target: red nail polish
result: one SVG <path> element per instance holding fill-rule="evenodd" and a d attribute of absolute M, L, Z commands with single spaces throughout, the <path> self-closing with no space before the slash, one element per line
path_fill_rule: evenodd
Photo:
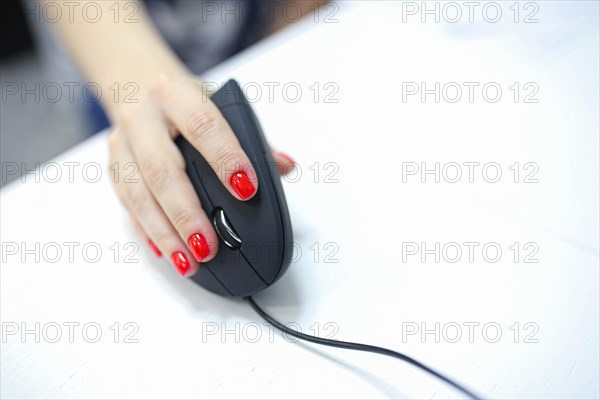
<path fill-rule="evenodd" d="M 151 239 L 148 239 L 148 243 L 151 249 L 157 257 L 161 257 L 162 255 L 161 251 Z"/>
<path fill-rule="evenodd" d="M 245 200 L 251 197 L 255 193 L 256 189 L 255 187 L 248 177 L 244 171 L 238 171 L 233 174 L 230 180 L 230 182 L 235 191 L 240 197 L 241 199 Z"/>
<path fill-rule="evenodd" d="M 202 262 L 210 253 L 210 249 L 208 244 L 204 236 L 198 233 L 195 233 L 190 236 L 188 240 L 189 245 L 192 253 L 194 257 L 198 262 Z"/>
<path fill-rule="evenodd" d="M 187 258 L 184 253 L 180 252 L 174 252 L 171 256 L 172 261 L 173 263 L 180 275 L 185 276 L 185 275 L 190 268 L 190 264 Z"/>

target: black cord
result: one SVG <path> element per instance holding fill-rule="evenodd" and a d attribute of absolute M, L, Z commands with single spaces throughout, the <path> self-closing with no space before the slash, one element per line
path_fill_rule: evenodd
<path fill-rule="evenodd" d="M 294 337 L 310 342 L 328 346 L 375 353 L 396 358 L 406 362 L 430 374 L 452 386 L 469 397 L 478 400 L 478 396 L 468 389 L 456 382 L 416 360 L 408 356 L 398 352 L 384 348 L 370 345 L 348 342 L 327 339 L 302 333 L 288 327 L 280 323 L 269 315 L 256 304 L 253 298 L 250 296 L 245 298 L 256 312 L 265 320 L 276 328 Z"/>

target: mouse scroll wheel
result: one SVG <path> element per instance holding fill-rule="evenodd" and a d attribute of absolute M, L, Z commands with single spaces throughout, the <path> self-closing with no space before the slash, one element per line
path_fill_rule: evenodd
<path fill-rule="evenodd" d="M 221 239 L 228 247 L 232 249 L 237 250 L 241 247 L 242 242 L 235 230 L 227 218 L 223 209 L 218 207 L 213 213 L 213 224 L 217 233 Z"/>

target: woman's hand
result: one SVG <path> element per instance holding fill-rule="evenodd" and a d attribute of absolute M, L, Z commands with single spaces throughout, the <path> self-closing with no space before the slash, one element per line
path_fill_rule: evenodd
<path fill-rule="evenodd" d="M 191 276 L 198 270 L 198 262 L 209 261 L 218 251 L 217 237 L 185 172 L 184 160 L 173 140 L 177 135 L 182 134 L 213 165 L 224 186 L 240 201 L 248 200 L 259 190 L 254 170 L 230 128 L 213 103 L 207 99 L 197 79 L 192 76 L 156 30 L 142 3 L 136 2 L 139 11 L 134 24 L 106 17 L 92 23 L 80 13 L 74 13 L 73 18 L 60 18 L 55 25 L 67 48 L 89 80 L 100 86 L 103 93 L 110 93 L 115 84 L 119 86 L 134 83 L 139 90 L 136 103 L 124 103 L 114 96 L 105 95 L 100 98 L 113 126 L 110 136 L 111 165 L 123 176 L 130 172 L 131 162 L 138 168 L 139 173 L 134 182 L 113 179 L 117 193 L 135 223 L 157 255 L 167 254 L 181 275 Z M 112 16 L 113 2 L 94 2 L 104 16 Z M 283 169 L 291 170 L 292 161 L 279 154 L 274 157 Z"/>
<path fill-rule="evenodd" d="M 201 207 L 200 202 L 191 183 L 186 174 L 184 160 L 173 140 L 181 133 L 203 156 L 211 165 L 227 190 L 240 201 L 250 200 L 259 189 L 255 171 L 231 129 L 215 105 L 207 97 L 196 78 L 184 75 L 168 77 L 163 74 L 137 102 L 119 105 L 113 112 L 113 129 L 109 137 L 111 157 L 110 165 L 120 170 L 118 176 L 126 176 L 133 162 L 139 172 L 133 181 L 120 179 L 113 180 L 119 198 L 129 213 L 139 231 L 145 236 L 156 255 L 167 254 L 179 273 L 184 276 L 194 275 L 197 271 L 199 262 L 205 262 L 213 258 L 218 250 L 218 239 L 209 219 Z M 281 174 L 293 170 L 293 160 L 281 153 L 273 153 Z"/>

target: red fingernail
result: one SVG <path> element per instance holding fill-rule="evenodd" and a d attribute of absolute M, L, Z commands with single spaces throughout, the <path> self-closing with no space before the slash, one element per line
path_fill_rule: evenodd
<path fill-rule="evenodd" d="M 150 239 L 148 239 L 148 243 L 151 249 L 157 257 L 161 257 L 162 255 L 161 251 L 159 249 L 154 242 Z"/>
<path fill-rule="evenodd" d="M 192 253 L 194 257 L 198 262 L 202 262 L 210 253 L 210 249 L 208 244 L 204 236 L 198 233 L 195 233 L 190 236 L 188 240 L 189 245 Z"/>
<path fill-rule="evenodd" d="M 185 275 L 190 268 L 190 264 L 187 258 L 184 253 L 180 252 L 174 252 L 171 256 L 172 261 L 173 263 L 180 275 L 185 276 Z"/>
<path fill-rule="evenodd" d="M 238 171 L 233 174 L 230 180 L 232 186 L 241 199 L 245 200 L 251 197 L 255 193 L 256 189 L 255 187 L 248 177 L 244 171 Z"/>
<path fill-rule="evenodd" d="M 281 152 L 278 152 L 278 156 L 279 155 L 287 160 L 288 160 L 289 163 L 293 165 L 291 166 L 295 166 L 296 163 L 295 160 L 285 153 Z"/>

